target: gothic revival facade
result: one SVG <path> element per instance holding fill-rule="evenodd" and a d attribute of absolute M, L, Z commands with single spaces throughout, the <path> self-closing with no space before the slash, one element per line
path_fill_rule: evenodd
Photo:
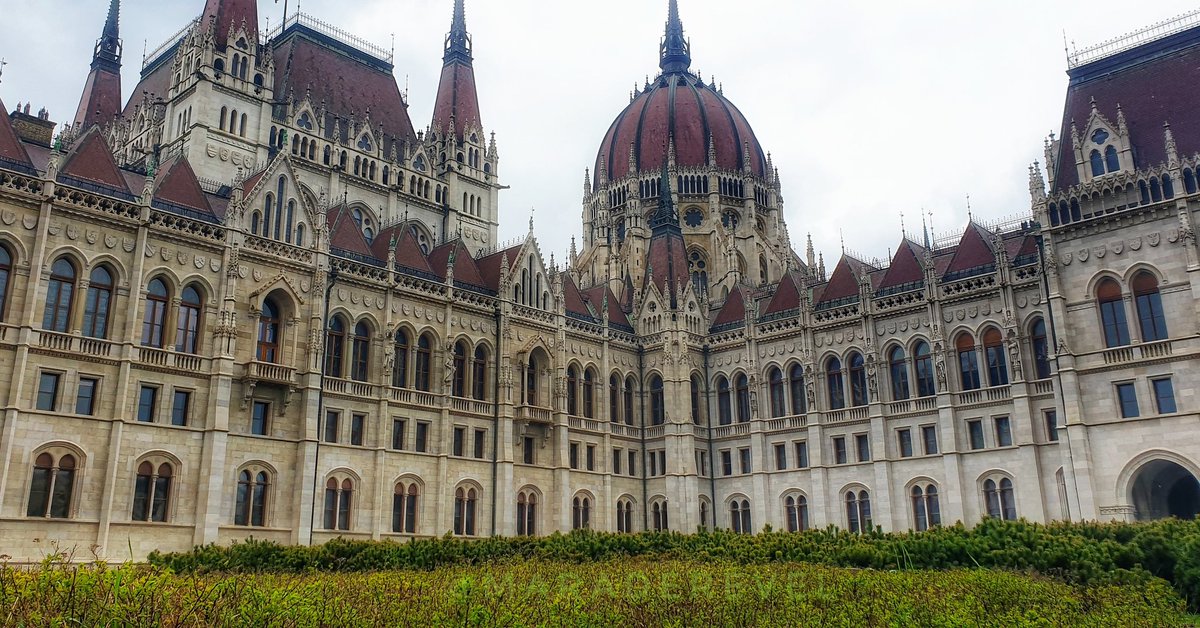
<path fill-rule="evenodd" d="M 253 537 L 296 544 L 347 538 L 520 535 L 585 528 L 609 531 L 838 527 L 901 530 L 998 518 L 1126 520 L 1195 515 L 1200 508 L 1200 437 L 1195 384 L 1200 257 L 1191 217 L 1199 202 L 1200 120 L 1195 114 L 1200 28 L 1188 17 L 1072 59 L 1062 134 L 1046 143 L 1046 178 L 1037 163 L 1030 168 L 1031 211 L 1015 224 L 969 224 L 954 241 L 904 239 L 885 263 L 844 255 L 829 274 L 809 243 L 803 259 L 791 247 L 778 172 L 743 115 L 717 86 L 695 74 L 676 1 L 671 1 L 657 76 L 638 89 L 607 132 L 583 187 L 583 247 L 562 264 L 544 259 L 533 231 L 513 244 L 497 243 L 500 162 L 496 141 L 483 127 L 463 0 L 456 0 L 431 122 L 418 133 L 393 75 L 392 55 L 302 13 L 263 34 L 255 0 L 207 0 L 201 15 L 146 58 L 134 98 L 121 104 L 119 0 L 113 0 L 77 115 L 64 128 L 22 109 L 0 118 L 0 358 L 13 375 L 0 383 L 0 530 L 17 560 L 37 559 L 54 545 L 119 559 Z"/>

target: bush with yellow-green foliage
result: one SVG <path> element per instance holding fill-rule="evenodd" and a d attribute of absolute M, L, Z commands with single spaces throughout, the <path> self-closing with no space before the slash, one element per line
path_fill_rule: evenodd
<path fill-rule="evenodd" d="M 0 568 L 0 626 L 415 626 L 438 625 L 473 626 L 885 626 L 1170 626 L 1182 623 L 1183 602 L 1165 582 L 1156 579 L 1141 586 L 1078 586 L 1043 577 L 988 570 L 904 571 L 858 570 L 782 563 L 740 564 L 724 561 L 699 561 L 629 559 L 586 563 L 535 560 L 433 569 L 356 573 L 175 573 L 161 567 L 46 564 L 35 570 Z"/>

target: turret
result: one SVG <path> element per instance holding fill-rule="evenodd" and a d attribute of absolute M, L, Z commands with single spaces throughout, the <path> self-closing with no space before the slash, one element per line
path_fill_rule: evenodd
<path fill-rule="evenodd" d="M 482 131 L 482 126 L 473 67 L 473 46 L 471 36 L 467 30 L 465 16 L 465 0 L 455 0 L 454 13 L 450 30 L 446 36 L 443 60 L 443 67 L 433 113 L 432 128 L 440 134 L 447 133 L 453 121 L 455 139 L 461 142 L 466 133 Z"/>
<path fill-rule="evenodd" d="M 96 44 L 89 74 L 74 121 L 77 131 L 82 132 L 95 125 L 104 125 L 114 120 L 120 113 L 122 104 L 121 75 L 122 44 L 119 34 L 119 22 L 120 4 L 119 0 L 111 0 L 106 21 L 101 35 Z"/>

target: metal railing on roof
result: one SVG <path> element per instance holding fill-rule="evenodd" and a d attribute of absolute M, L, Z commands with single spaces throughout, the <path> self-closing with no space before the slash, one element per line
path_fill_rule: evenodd
<path fill-rule="evenodd" d="M 161 199 L 153 199 L 151 204 L 153 208 L 163 211 L 195 220 L 212 224 L 221 224 L 215 215 L 192 208 L 187 207 L 168 201 Z"/>
<path fill-rule="evenodd" d="M 380 268 L 386 268 L 386 263 L 373 257 L 357 253 L 334 247 L 331 247 L 331 252 L 334 256 L 362 264 Z"/>
<path fill-rule="evenodd" d="M 1200 24 L 1200 9 L 1198 9 L 1148 26 L 1143 28 L 1080 50 L 1075 50 L 1068 55 L 1068 68 L 1072 69 L 1125 51 L 1154 40 L 1178 33 Z"/>
<path fill-rule="evenodd" d="M 136 202 L 137 200 L 133 194 L 109 185 L 82 179 L 65 174 L 58 174 L 58 181 L 69 186 L 102 195 L 114 197 L 130 202 Z"/>
<path fill-rule="evenodd" d="M 39 176 L 39 173 L 30 165 L 0 156 L 0 168 L 32 176 Z"/>
<path fill-rule="evenodd" d="M 186 23 L 180 30 L 154 49 L 143 58 L 142 70 L 143 70 L 161 57 L 166 52 L 176 46 L 193 26 L 197 25 L 201 17 L 197 16 Z"/>
<path fill-rule="evenodd" d="M 957 271 L 946 273 L 942 280 L 945 282 L 951 282 L 978 276 L 990 274 L 996 272 L 996 267 L 995 262 Z"/>
<path fill-rule="evenodd" d="M 269 32 L 267 36 L 267 41 L 272 41 L 291 26 L 298 24 L 379 59 L 389 64 L 393 63 L 394 54 L 366 40 L 305 13 L 297 12 L 289 17 L 281 24 Z"/>

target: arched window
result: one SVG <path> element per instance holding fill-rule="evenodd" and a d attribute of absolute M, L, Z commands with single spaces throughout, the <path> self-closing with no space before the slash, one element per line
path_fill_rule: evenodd
<path fill-rule="evenodd" d="M 862 355 L 856 352 L 850 356 L 850 366 L 849 371 L 853 406 L 863 406 L 869 404 L 865 364 Z"/>
<path fill-rule="evenodd" d="M 228 111 L 228 107 L 222 107 L 220 111 L 219 122 L 219 130 L 226 130 Z M 235 54 L 234 61 L 234 67 L 237 68 L 237 58 Z M 214 65 L 215 67 L 217 63 L 223 64 L 223 60 L 218 60 Z"/>
<path fill-rule="evenodd" d="M 139 466 L 136 477 L 132 510 L 132 517 L 133 521 L 154 522 L 167 522 L 173 472 L 172 466 L 166 462 L 156 465 L 149 461 L 143 461 Z"/>
<path fill-rule="evenodd" d="M 919 341 L 914 348 L 914 368 L 917 377 L 918 391 L 918 396 L 923 397 L 935 396 L 937 393 L 934 367 L 929 346 L 925 341 Z"/>
<path fill-rule="evenodd" d="M 293 240 L 294 217 L 296 204 L 294 200 L 289 200 L 287 204 L 286 217 L 284 229 L 284 238 L 287 244 L 291 244 Z"/>
<path fill-rule="evenodd" d="M 354 488 L 353 481 L 348 478 L 340 479 L 332 477 L 326 481 L 323 524 L 324 529 L 346 531 L 350 529 L 350 518 L 352 507 Z"/>
<path fill-rule="evenodd" d="M 873 527 L 869 493 L 864 490 L 856 492 L 852 490 L 847 492 L 845 496 L 848 528 L 851 533 L 862 533 L 871 531 Z"/>
<path fill-rule="evenodd" d="M 827 391 L 829 395 L 829 406 L 830 410 L 837 410 L 845 408 L 846 403 L 845 398 L 844 384 L 843 380 L 840 360 L 835 357 L 830 357 L 826 364 Z"/>
<path fill-rule="evenodd" d="M 1184 187 L 1186 194 L 1193 194 L 1197 192 L 1197 182 L 1195 172 L 1190 169 L 1185 169 L 1183 172 Z"/>
<path fill-rule="evenodd" d="M 486 399 L 487 381 L 488 352 L 486 347 L 479 345 L 474 352 L 472 367 L 472 395 L 474 399 L 482 401 Z"/>
<path fill-rule="evenodd" d="M 103 266 L 98 266 L 90 273 L 89 284 L 86 298 L 82 332 L 84 336 L 95 338 L 108 338 L 109 315 L 114 286 L 112 273 Z"/>
<path fill-rule="evenodd" d="M 914 530 L 919 531 L 924 531 L 941 525 L 940 510 L 937 487 L 930 484 L 925 486 L 918 485 L 912 488 L 911 493 L 914 521 Z"/>
<path fill-rule="evenodd" d="M 807 500 L 804 495 L 790 495 L 785 498 L 785 514 L 787 529 L 788 532 L 801 532 L 809 529 L 809 520 Z"/>
<path fill-rule="evenodd" d="M 29 499 L 27 509 L 27 516 L 46 518 L 70 518 L 72 514 L 72 503 L 74 495 L 74 485 L 77 462 L 75 456 L 69 453 L 57 455 L 47 451 L 38 455 L 35 460 L 30 485 Z"/>
<path fill-rule="evenodd" d="M 1092 174 L 1093 177 L 1103 176 L 1105 172 L 1104 160 L 1099 150 L 1092 150 L 1090 154 L 1090 162 Z"/>
<path fill-rule="evenodd" d="M 567 413 L 572 416 L 578 416 L 579 404 L 579 378 L 578 369 L 575 365 L 571 365 L 568 369 L 567 374 Z"/>
<path fill-rule="evenodd" d="M 968 333 L 962 333 L 956 341 L 961 381 L 961 389 L 965 391 L 978 389 L 981 385 L 974 337 Z"/>
<path fill-rule="evenodd" d="M 892 396 L 894 401 L 900 401 L 907 400 L 910 395 L 907 364 L 903 348 L 898 346 L 892 349 L 889 353 L 889 359 L 890 375 L 892 390 Z"/>
<path fill-rule="evenodd" d="M 1158 282 L 1154 275 L 1143 270 L 1134 277 L 1132 283 L 1140 329 L 1143 343 L 1168 339 L 1168 332 Z"/>
<path fill-rule="evenodd" d="M 277 363 L 281 357 L 280 352 L 281 335 L 280 330 L 281 317 L 279 307 L 272 298 L 264 300 L 259 318 L 257 338 L 257 361 L 271 363 Z"/>
<path fill-rule="evenodd" d="M 535 493 L 527 490 L 519 493 L 517 499 L 517 536 L 534 536 L 536 533 L 536 517 L 538 500 Z"/>
<path fill-rule="evenodd" d="M 665 422 L 665 409 L 664 386 L 663 379 L 656 374 L 651 377 L 649 384 L 650 391 L 651 421 L 651 425 L 663 425 Z"/>
<path fill-rule="evenodd" d="M 791 399 L 791 410 L 793 415 L 801 415 L 807 412 L 807 404 L 803 368 L 800 364 L 793 364 L 789 369 L 789 391 Z"/>
<path fill-rule="evenodd" d="M 1097 300 L 1099 305 L 1106 346 L 1110 348 L 1128 345 L 1130 341 L 1125 308 L 1120 285 L 1112 279 L 1106 278 L 1100 282 L 1097 288 Z"/>
<path fill-rule="evenodd" d="M 999 482 L 992 478 L 987 479 L 983 485 L 984 496 L 987 509 L 987 517 L 1006 520 L 1016 520 L 1017 518 L 1012 481 L 1007 477 L 999 479 Z"/>
<path fill-rule="evenodd" d="M 1049 345 L 1046 326 L 1043 318 L 1036 318 L 1031 327 L 1031 342 L 1033 353 L 1036 379 L 1048 379 L 1051 375 L 1049 353 Z"/>
<path fill-rule="evenodd" d="M 749 422 L 751 415 L 751 409 L 748 378 L 745 374 L 740 374 L 736 377 L 735 384 L 737 411 L 737 422 L 742 423 Z"/>
<path fill-rule="evenodd" d="M 1105 148 L 1105 159 L 1107 170 L 1110 173 L 1116 172 L 1120 170 L 1120 166 L 1118 153 L 1114 146 L 1110 145 Z"/>
<path fill-rule="evenodd" d="M 723 375 L 718 377 L 717 383 L 718 399 L 719 421 L 720 425 L 728 425 L 732 423 L 732 414 L 731 391 L 730 385 L 728 379 Z"/>
<path fill-rule="evenodd" d="M 7 297 L 9 293 L 9 281 L 12 269 L 12 256 L 7 248 L 0 246 L 0 321 L 5 320 L 5 315 L 7 311 Z"/>
<path fill-rule="evenodd" d="M 633 505 L 632 501 L 626 498 L 617 500 L 617 529 L 619 533 L 632 533 L 633 529 L 632 523 L 633 521 L 632 517 Z"/>
<path fill-rule="evenodd" d="M 453 525 L 454 534 L 461 536 L 474 536 L 476 532 L 476 509 L 477 493 L 475 488 L 467 486 L 457 488 L 455 495 Z"/>
<path fill-rule="evenodd" d="M 669 526 L 667 508 L 667 502 L 664 500 L 659 500 L 652 503 L 651 508 L 651 521 L 652 529 L 657 532 L 669 530 Z"/>
<path fill-rule="evenodd" d="M 420 493 L 420 487 L 414 482 L 401 481 L 396 484 L 394 488 L 392 512 L 392 532 L 403 534 L 415 534 L 417 530 L 418 510 L 418 504 Z"/>
<path fill-rule="evenodd" d="M 748 534 L 752 533 L 750 506 L 748 500 L 739 500 L 735 499 L 730 504 L 731 526 L 734 533 Z"/>
<path fill-rule="evenodd" d="M 528 358 L 524 371 L 523 377 L 524 383 L 524 398 L 526 405 L 533 406 L 538 406 L 538 398 L 540 361 L 538 357 L 531 353 Z"/>
<path fill-rule="evenodd" d="M 270 483 L 269 475 L 263 470 L 256 471 L 248 469 L 239 472 L 235 509 L 234 524 L 240 526 L 264 527 L 266 523 L 266 508 Z"/>
<path fill-rule="evenodd" d="M 983 340 L 988 372 L 988 381 L 990 387 L 1008 385 L 1009 378 L 1006 353 L 1001 332 L 995 328 L 990 328 L 984 333 Z"/>
<path fill-rule="evenodd" d="M 326 333 L 326 347 L 325 376 L 337 378 L 343 377 L 343 362 L 345 350 L 346 332 L 346 323 L 341 316 L 337 315 L 330 320 L 328 329 Z"/>
<path fill-rule="evenodd" d="M 783 375 L 778 367 L 772 367 L 768 372 L 767 378 L 768 382 L 771 411 L 771 416 L 774 418 L 782 417 L 787 415 L 787 404 L 786 393 L 784 385 Z"/>
<path fill-rule="evenodd" d="M 573 499 L 572 508 L 572 529 L 577 530 L 590 528 L 591 502 L 590 498 L 585 495 L 578 495 Z"/>
<path fill-rule="evenodd" d="M 199 344 L 199 334 L 202 303 L 199 290 L 194 286 L 187 286 L 182 293 L 177 317 L 176 352 L 194 354 L 198 352 Z"/>
<path fill-rule="evenodd" d="M 160 348 L 164 347 L 164 331 L 166 311 L 169 298 L 169 294 L 165 282 L 157 278 L 150 282 L 147 288 L 147 294 L 141 344 L 149 347 Z"/>
<path fill-rule="evenodd" d="M 394 339 L 394 352 L 392 370 L 392 386 L 398 388 L 408 388 L 408 364 L 409 354 L 411 347 L 409 337 L 405 330 L 399 329 L 396 333 Z"/>
<path fill-rule="evenodd" d="M 589 368 L 584 370 L 584 375 L 582 385 L 583 407 L 583 416 L 590 419 L 595 417 L 595 374 L 593 370 Z"/>
<path fill-rule="evenodd" d="M 431 392 L 432 342 L 428 334 L 424 334 L 419 337 L 416 350 L 415 360 L 414 375 L 415 381 L 414 385 L 417 390 L 427 392 Z"/>
<path fill-rule="evenodd" d="M 466 396 L 467 358 L 467 347 L 464 341 L 456 342 L 453 348 L 452 369 L 452 395 L 461 398 Z"/>
<path fill-rule="evenodd" d="M 690 379 L 690 404 L 692 421 L 694 425 L 703 425 L 703 402 L 702 383 L 698 375 L 693 375 Z"/>
<path fill-rule="evenodd" d="M 619 423 L 621 417 L 620 410 L 621 382 L 619 376 L 615 373 L 610 375 L 609 384 L 609 420 L 613 423 Z"/>
<path fill-rule="evenodd" d="M 72 263 L 65 258 L 60 258 L 53 263 L 47 289 L 46 302 L 42 326 L 45 330 L 62 333 L 70 331 L 70 319 L 75 289 L 76 271 Z"/>
<path fill-rule="evenodd" d="M 355 327 L 352 345 L 351 379 L 364 382 L 368 380 L 370 357 L 370 343 L 371 329 L 369 324 L 361 320 Z"/>
<path fill-rule="evenodd" d="M 626 379 L 624 391 L 623 408 L 626 425 L 634 425 L 635 421 L 634 404 L 634 398 L 637 385 L 634 378 L 631 376 Z"/>

